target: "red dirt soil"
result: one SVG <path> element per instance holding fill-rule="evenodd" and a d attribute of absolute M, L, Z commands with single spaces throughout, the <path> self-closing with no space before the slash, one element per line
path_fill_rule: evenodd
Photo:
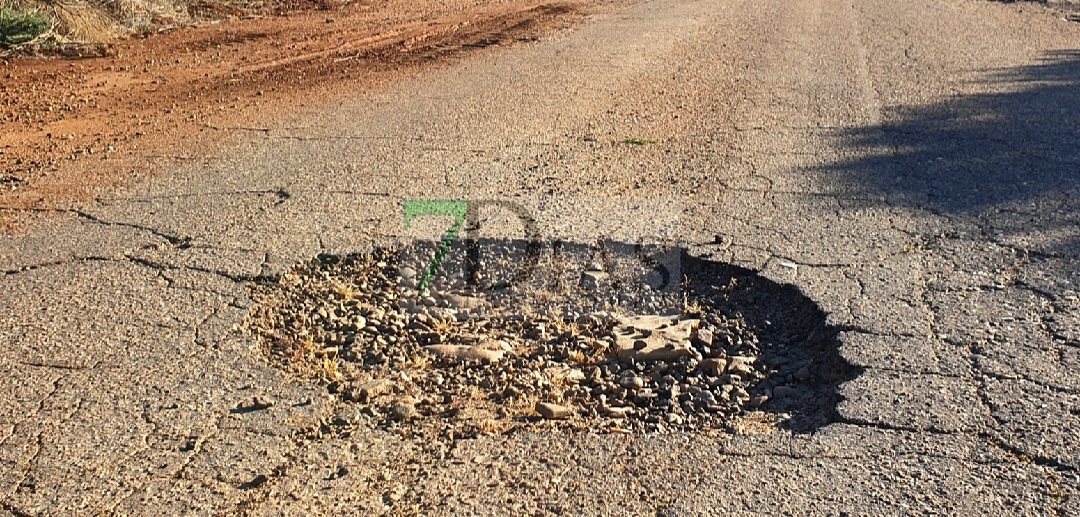
<path fill-rule="evenodd" d="M 277 16 L 234 19 L 119 42 L 106 57 L 75 59 L 17 57 L 0 62 L 0 231 L 17 231 L 19 217 L 28 212 L 54 211 L 92 197 L 103 188 L 116 186 L 152 172 L 163 159 L 193 159 L 210 155 L 228 139 L 227 128 L 258 127 L 260 122 L 283 115 L 286 110 L 324 102 L 412 69 L 486 47 L 536 39 L 545 34 L 580 23 L 588 14 L 611 11 L 625 0 L 558 0 L 542 3 L 514 0 L 476 1 L 454 0 L 379 0 L 328 7 L 324 6 Z"/>

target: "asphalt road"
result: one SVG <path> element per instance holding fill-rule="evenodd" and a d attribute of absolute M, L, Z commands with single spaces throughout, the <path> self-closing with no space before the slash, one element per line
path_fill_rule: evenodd
<path fill-rule="evenodd" d="M 24 234 L 0 240 L 0 514 L 333 513 L 840 514 L 887 513 L 1080 514 L 1080 122 L 1080 26 L 1040 6 L 965 0 L 899 2 L 655 0 L 531 44 L 495 49 L 420 73 L 253 133 L 238 131 L 238 144 L 196 163 L 159 163 L 162 175 L 56 214 L 29 219 Z M 348 437 L 310 438 L 301 433 L 337 410 L 323 386 L 288 379 L 261 359 L 253 338 L 235 329 L 250 309 L 249 287 L 319 253 L 344 253 L 399 239 L 439 237 L 436 226 L 402 228 L 402 202 L 414 198 L 511 199 L 536 212 L 543 235 L 570 240 L 668 235 L 717 259 L 758 270 L 768 280 L 793 285 L 821 308 L 838 334 L 836 348 L 853 372 L 810 427 L 761 426 L 744 432 L 624 436 L 540 431 L 462 440 L 446 448 L 382 430 L 359 430 Z M 255 396 L 276 401 L 265 411 L 235 411 Z"/>

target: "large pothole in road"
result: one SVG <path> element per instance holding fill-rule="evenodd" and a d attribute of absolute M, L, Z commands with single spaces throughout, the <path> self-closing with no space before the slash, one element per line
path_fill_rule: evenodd
<path fill-rule="evenodd" d="M 272 363 L 295 374 L 321 379 L 340 403 L 336 414 L 321 431 L 347 434 L 358 426 L 406 427 L 453 438 L 507 432 L 524 427 L 553 427 L 624 433 L 698 430 L 767 431 L 779 424 L 809 430 L 830 421 L 835 403 L 835 386 L 852 372 L 836 353 L 834 335 L 824 324 L 824 314 L 795 288 L 768 281 L 750 270 L 691 256 L 683 249 L 601 242 L 594 245 L 493 240 L 461 243 L 439 252 L 436 243 L 420 243 L 344 256 L 323 255 L 292 269 L 277 283 L 260 286 L 248 325 Z"/>

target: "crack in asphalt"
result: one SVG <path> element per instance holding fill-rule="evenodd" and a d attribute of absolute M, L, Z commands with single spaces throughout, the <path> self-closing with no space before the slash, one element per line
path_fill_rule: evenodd
<path fill-rule="evenodd" d="M 976 390 L 980 404 L 986 409 L 987 414 L 995 423 L 998 428 L 1007 427 L 998 415 L 999 407 L 991 399 L 988 392 L 987 378 L 996 378 L 1003 381 L 1008 381 L 1016 379 L 1008 379 L 985 370 L 980 363 L 980 358 L 986 357 L 981 351 L 977 342 L 966 342 L 949 338 L 941 340 L 955 346 L 967 348 L 969 357 L 969 364 L 972 374 L 971 380 L 977 383 Z M 989 432 L 979 433 L 979 436 L 991 440 L 1003 450 L 1015 455 L 1022 454 L 1026 457 L 1030 458 L 1037 464 L 1054 468 L 1055 470 L 1073 472 L 1078 471 L 1078 465 L 1073 465 L 1062 459 L 1032 454 L 1021 446 L 1013 445 L 1003 436 Z M 1050 388 L 1043 383 L 1018 375 L 1035 384 Z M 934 331 L 937 336 L 937 330 L 935 326 Z"/>
<path fill-rule="evenodd" d="M 177 467 L 172 474 L 167 477 L 174 479 L 188 479 L 205 483 L 203 479 L 194 479 L 183 477 L 186 471 L 199 455 L 203 453 L 203 448 L 206 442 L 218 435 L 224 428 L 224 422 L 229 416 L 228 410 L 223 408 L 217 419 L 211 419 L 212 425 L 210 432 L 196 436 L 189 451 L 190 453 Z"/>
<path fill-rule="evenodd" d="M 769 452 L 735 452 L 727 450 L 713 451 L 717 454 L 730 457 L 752 459 L 763 456 L 797 460 L 819 460 L 848 461 L 866 459 L 861 455 L 825 454 L 808 454 L 796 452 L 793 449 L 787 453 Z M 893 452 L 888 453 L 891 458 L 919 460 L 925 458 L 932 458 L 972 463 L 987 466 L 994 466 L 1011 463 L 1016 461 L 985 459 L 980 459 L 969 457 L 955 456 L 924 451 L 912 452 Z M 927 434 L 955 436 L 961 436 L 963 433 L 947 432 L 929 432 L 922 430 L 915 430 L 891 428 L 887 429 L 874 424 L 866 425 L 861 423 L 837 422 L 838 424 L 865 429 L 875 429 L 892 432 L 899 435 L 916 436 Z M 975 433 L 968 436 L 979 437 Z M 1010 453 L 1007 457 L 1014 457 Z"/>
<path fill-rule="evenodd" d="M 240 298 L 231 293 L 224 292 L 213 289 L 201 288 L 196 286 L 180 285 L 178 281 L 168 275 L 169 270 L 163 269 L 158 269 L 158 276 L 166 282 L 167 288 L 172 289 L 217 295 L 230 301 L 228 305 L 243 309 L 247 307 L 240 303 Z"/>
<path fill-rule="evenodd" d="M 50 390 L 43 396 L 34 410 L 23 417 L 21 421 L 14 423 L 11 433 L 2 440 L 0 440 L 0 445 L 6 444 L 9 439 L 15 435 L 14 428 L 33 418 L 43 410 L 47 401 L 54 395 L 59 388 L 59 384 L 62 379 L 62 375 L 52 378 Z"/>
<path fill-rule="evenodd" d="M 933 275 L 943 272 L 925 264 L 917 271 L 909 293 L 906 288 L 881 299 L 880 284 L 868 269 L 872 267 L 889 267 L 900 252 L 891 253 L 863 271 L 858 264 L 802 261 L 779 249 L 773 242 L 797 246 L 800 241 L 791 234 L 752 219 L 732 216 L 735 220 L 767 237 L 768 246 L 729 241 L 729 246 L 766 254 L 764 265 L 785 263 L 813 270 L 838 270 L 858 291 L 843 298 L 842 309 L 853 322 L 880 319 L 867 317 L 868 308 L 858 303 L 878 297 L 886 307 L 893 302 L 906 313 L 909 306 L 921 330 L 923 322 L 937 341 L 966 351 L 967 374 L 910 371 L 886 366 L 866 368 L 912 375 L 933 376 L 970 381 L 976 388 L 978 402 L 997 426 L 987 431 L 952 431 L 933 426 L 901 425 L 836 414 L 834 421 L 842 425 L 894 432 L 909 436 L 932 435 L 976 437 L 1018 462 L 1029 461 L 1051 471 L 1077 473 L 1077 465 L 1067 459 L 1048 455 L 1033 455 L 1001 430 L 1007 426 L 998 413 L 1001 409 L 990 394 L 991 379 L 1004 382 L 1025 381 L 1056 393 L 1077 394 L 1079 389 L 1033 379 L 1027 374 L 1017 373 L 1012 365 L 1006 365 L 1016 376 L 992 372 L 984 346 L 994 342 L 943 337 L 948 312 L 933 300 L 935 295 L 950 292 L 935 285 Z M 959 215 L 929 206 L 906 209 L 886 196 L 850 196 L 826 193 L 776 190 L 776 180 L 754 172 L 750 181 L 767 183 L 764 188 L 730 187 L 743 179 L 716 181 L 727 191 L 760 196 L 764 208 L 784 213 L 776 195 L 795 195 L 811 198 L 832 198 L 843 207 L 850 201 L 873 201 L 883 204 L 892 212 L 920 211 L 934 216 L 956 229 L 971 223 L 981 232 L 974 236 L 944 235 L 906 230 L 893 214 L 887 218 L 888 228 L 915 241 L 919 251 L 939 255 L 959 272 L 961 263 L 941 248 L 924 250 L 945 241 L 981 244 L 988 242 L 1024 258 L 1022 262 L 991 271 L 994 276 L 1006 280 L 1000 285 L 961 286 L 961 290 L 1023 290 L 1052 303 L 1060 301 L 1060 297 L 1045 289 L 1028 284 L 1018 274 L 1030 266 L 1030 258 L 1057 260 L 1070 257 L 1059 253 L 1016 249 L 992 229 L 991 223 L 978 217 Z M 134 255 L 138 251 L 127 251 L 120 257 L 85 256 L 2 271 L 6 275 L 13 275 L 36 269 L 79 262 L 110 262 L 130 264 L 156 271 L 168 288 L 210 293 L 225 297 L 231 307 L 244 308 L 240 298 L 217 290 L 180 285 L 170 272 L 183 270 L 213 275 L 237 284 L 247 285 L 275 280 L 276 276 L 263 274 L 249 275 L 192 266 L 172 264 Z M 301 438 L 285 451 L 285 461 L 271 468 L 264 482 L 252 486 L 248 497 L 254 506 L 265 500 L 282 479 L 302 467 L 305 443 Z M 86 223 L 130 228 L 146 232 L 164 241 L 174 250 L 193 248 L 219 249 L 213 246 L 197 244 L 193 238 L 134 223 L 112 222 L 81 210 L 58 210 L 73 214 Z M 120 201 L 148 203 L 158 199 L 192 198 L 216 196 L 271 196 L 274 200 L 270 207 L 281 206 L 305 191 L 280 189 L 186 194 L 126 199 L 98 200 L 102 204 Z M 200 434 L 193 442 L 191 452 L 168 477 L 185 480 L 191 464 L 206 454 L 205 446 L 226 428 L 228 415 L 223 414 L 216 418 L 209 418 L 209 432 Z M 849 460 L 858 458 L 820 454 L 718 451 L 717 455 L 738 458 L 775 457 L 783 459 L 824 459 Z M 269 138 L 313 141 L 394 139 L 394 137 L 312 137 L 270 134 L 270 128 L 252 127 L 214 128 L 219 130 L 260 132 Z M 1080 343 L 1049 324 L 1047 307 L 1032 308 L 1039 314 L 1042 332 L 1062 347 L 1080 347 Z M 898 141 L 905 136 L 933 137 L 931 131 L 892 131 L 887 126 L 882 131 L 892 142 L 892 160 L 897 167 L 905 164 Z M 201 341 L 211 320 L 225 312 L 216 305 L 191 328 L 177 318 L 172 318 L 185 330 L 193 330 L 196 344 Z M 915 332 L 881 331 L 852 326 L 840 330 L 881 337 L 924 338 Z M 69 365 L 27 362 L 22 365 L 67 372 L 98 368 L 100 361 L 92 367 L 73 367 Z M 52 391 L 21 424 L 29 422 L 45 408 L 47 399 L 60 389 L 62 376 L 53 379 Z M 143 409 L 142 418 L 152 428 L 143 441 L 161 433 L 160 427 Z M 817 156 L 811 152 L 758 152 L 755 156 Z M 334 193 L 394 197 L 390 193 L 311 190 L 320 194 Z M 191 478 L 209 487 L 228 486 L 237 489 L 245 488 L 211 479 Z M 734 127 L 736 132 L 770 132 L 771 126 Z M 986 141 L 1009 144 L 1008 148 L 1019 151 L 1011 140 L 999 138 L 980 138 L 978 143 L 984 146 Z M 144 487 L 137 487 L 110 506 L 114 510 Z M 29 515 L 5 500 L 0 508 L 18 515 Z M 965 462 L 998 465 L 1010 460 L 981 461 L 969 458 L 952 458 Z M 644 488 L 644 476 L 631 476 L 629 483 L 637 489 Z M 473 151 L 477 150 L 424 146 L 425 151 Z M 805 132 L 816 127 L 793 124 L 776 126 Z M 266 271 L 272 257 L 264 252 L 258 271 Z M 686 489 L 691 492 L 705 482 L 699 478 L 688 481 Z M 43 445 L 43 432 L 37 436 L 38 447 L 31 462 L 37 461 Z M 918 459 L 934 454 L 902 453 L 895 457 Z M 879 86 L 871 81 L 869 85 L 879 103 L 882 96 Z M 322 235 L 317 235 L 319 249 L 324 252 L 328 247 Z M 930 199 L 943 199 L 930 189 L 923 193 Z M 1059 362 L 1065 363 L 1062 348 L 1057 348 Z M 830 126 L 823 129 L 845 131 L 851 128 Z M 602 467 L 578 466 L 584 470 L 597 471 Z M 413 482 L 421 476 L 406 474 L 406 479 Z M 961 135 L 956 142 L 976 141 Z M 1054 510 L 1065 514 L 1063 501 Z M 1 444 L 16 434 L 14 428 Z M 82 407 L 80 401 L 73 415 Z M 990 254 L 986 249 L 975 252 Z M 259 250 L 243 250 L 254 254 Z M 844 216 L 838 209 L 836 217 Z"/>
<path fill-rule="evenodd" d="M 210 198 L 221 197 L 274 196 L 280 201 L 288 200 L 292 195 L 292 191 L 283 187 L 278 188 L 224 191 L 217 191 L 167 194 L 147 196 L 123 197 L 116 196 L 95 198 L 95 202 L 102 206 L 115 206 L 119 203 L 151 203 L 156 201 L 169 200 Z"/>
<path fill-rule="evenodd" d="M 897 299 L 916 308 L 925 315 L 931 333 L 934 338 L 949 345 L 968 349 L 970 375 L 948 374 L 937 372 L 913 372 L 895 368 L 868 366 L 867 370 L 879 370 L 916 375 L 931 375 L 966 380 L 976 383 L 980 403 L 999 428 L 1006 427 L 996 413 L 997 409 L 988 396 L 986 380 L 991 378 L 1003 381 L 1023 380 L 1057 393 L 1070 394 L 1080 393 L 1080 389 L 1060 385 L 1032 378 L 1028 375 L 1014 372 L 1015 378 L 987 371 L 979 361 L 987 356 L 981 353 L 980 343 L 947 337 L 943 339 L 939 331 L 940 315 L 930 299 L 931 293 L 943 293 L 948 291 L 933 288 L 928 280 L 934 271 L 922 271 L 922 282 L 917 282 L 914 302 Z M 1035 454 L 1023 447 L 1010 443 L 1006 437 L 995 431 L 973 433 L 961 431 L 950 431 L 931 426 L 908 426 L 874 421 L 838 414 L 835 421 L 843 424 L 901 432 L 975 436 L 995 445 L 1004 452 L 1019 458 L 1028 458 L 1035 464 L 1061 472 L 1076 473 L 1080 467 L 1065 458 Z M 859 293 L 845 300 L 845 306 L 851 314 L 851 302 L 856 299 L 866 299 L 868 292 L 866 281 L 851 268 L 841 267 L 842 274 L 859 286 Z M 1051 302 L 1058 298 L 1040 289 L 1033 289 L 1012 277 L 1007 288 L 1011 287 L 1027 291 Z M 875 336 L 909 338 L 918 336 L 903 332 L 878 332 L 863 328 L 850 328 L 849 331 Z M 1044 329 L 1045 333 L 1060 345 L 1075 346 L 1072 342 Z M 996 246 L 1019 254 L 1023 259 L 1029 256 L 1026 250 L 1020 251 L 1011 246 L 994 242 Z M 1023 260 L 1010 266 L 1015 276 L 1029 261 Z M 970 239 L 951 236 L 944 239 L 966 242 L 977 242 Z M 926 239 L 927 235 L 903 232 L 910 236 Z M 944 237 L 930 235 L 930 241 Z M 759 250 L 770 254 L 772 250 Z"/>
<path fill-rule="evenodd" d="M 278 275 L 250 274 L 239 274 L 226 271 L 213 269 L 190 265 L 178 265 L 156 262 L 143 257 L 127 256 L 123 260 L 157 271 L 187 270 L 214 275 L 239 284 L 255 284 L 275 282 L 278 278 Z"/>
<path fill-rule="evenodd" d="M 238 298 L 213 290 L 204 290 L 178 285 L 166 272 L 176 270 L 190 270 L 222 277 L 236 283 L 248 284 L 273 281 L 275 277 L 260 275 L 241 275 L 200 267 L 167 264 L 129 255 L 122 258 L 87 256 L 29 266 L 3 273 L 10 275 L 46 267 L 81 262 L 106 262 L 129 263 L 152 269 L 166 282 L 168 288 L 207 292 L 227 297 L 232 305 L 239 303 Z M 923 433 L 976 436 L 985 439 L 1003 451 L 1015 457 L 1030 458 L 1034 464 L 1060 471 L 1074 472 L 1078 467 L 1058 458 L 1030 454 L 1022 447 L 1010 444 L 997 433 L 975 433 L 948 431 L 931 426 L 925 427 L 897 425 L 838 415 L 836 422 L 848 425 L 914 434 Z M 858 298 L 866 299 L 868 286 L 851 264 L 824 264 L 801 262 L 779 254 L 774 249 L 740 245 L 770 254 L 765 263 L 775 260 L 786 261 L 803 267 L 823 269 L 840 269 L 844 276 L 859 286 Z M 145 231 L 161 238 L 178 250 L 191 246 L 191 238 L 174 235 L 141 225 L 111 222 L 80 211 L 68 211 L 93 224 L 125 226 Z M 944 377 L 969 379 L 977 382 L 980 375 L 1005 381 L 1013 379 L 984 370 L 979 362 L 979 344 L 948 338 L 941 340 L 955 346 L 968 347 L 972 358 L 972 377 L 949 374 L 936 374 Z M 917 302 L 900 300 L 920 310 L 927 316 L 932 333 L 940 339 L 937 327 L 938 315 L 928 298 L 931 293 L 943 291 L 933 289 L 924 281 L 918 287 Z M 199 455 L 202 445 L 220 431 L 223 421 L 218 419 L 215 431 L 196 439 L 194 451 L 175 471 L 171 478 L 182 478 L 185 470 Z M 299 460 L 299 449 L 294 447 L 289 453 L 289 461 L 284 462 L 274 470 L 280 474 L 270 477 L 271 481 L 283 477 Z M 82 370 L 99 368 L 100 363 L 90 366 L 79 366 L 33 362 L 23 362 L 28 366 L 65 370 Z M 1057 392 L 1075 394 L 1080 390 L 1055 385 L 1017 374 L 1019 378 Z M 981 402 L 998 425 L 1003 424 L 994 414 L 994 406 L 986 394 L 986 385 L 983 379 L 978 390 Z M 864 328 L 852 327 L 844 330 L 882 337 L 917 337 L 909 333 L 875 332 Z M 1016 283 L 1012 287 L 1025 290 L 1051 301 L 1055 299 L 1051 294 Z M 218 313 L 216 309 L 195 326 L 196 342 L 202 327 Z M 897 369 L 869 367 L 875 369 L 922 375 L 935 374 L 934 372 L 913 372 Z M 42 448 L 43 433 L 38 436 L 39 446 L 29 464 L 33 465 Z M 138 487 L 115 503 L 114 509 L 125 499 L 138 492 Z M 33 468 L 29 468 L 16 486 L 21 486 Z M 53 393 L 59 388 L 60 378 L 54 384 Z M 39 411 L 49 396 L 47 394 L 39 406 Z M 828 458 L 828 456 L 805 456 L 809 458 Z M 258 487 L 273 486 L 272 482 Z M 264 265 L 270 258 L 264 255 Z M 845 302 L 850 306 L 853 297 Z M 77 408 L 63 422 L 76 413 Z"/>
<path fill-rule="evenodd" d="M 1013 370 L 1011 377 L 984 369 L 979 363 L 980 358 L 985 359 L 992 359 L 983 350 L 983 344 L 994 342 L 990 340 L 974 341 L 968 342 L 946 338 L 946 342 L 952 345 L 965 348 L 969 351 L 972 363 L 973 379 L 981 375 L 1005 382 L 1019 380 L 1023 380 L 1057 393 L 1072 394 L 1080 394 L 1080 388 L 1062 386 L 1032 378 L 1025 374 Z"/>
<path fill-rule="evenodd" d="M 93 223 L 105 226 L 113 226 L 126 227 L 147 232 L 163 239 L 171 245 L 178 249 L 183 249 L 189 246 L 192 239 L 191 237 L 175 235 L 166 233 L 149 226 L 133 223 L 107 221 L 81 210 L 72 209 L 60 211 L 71 213 L 84 220 Z"/>
<path fill-rule="evenodd" d="M 977 432 L 953 431 L 945 430 L 931 426 L 927 427 L 917 427 L 891 424 L 882 422 L 875 422 L 857 418 L 848 417 L 839 415 L 836 422 L 859 427 L 917 434 L 925 433 L 946 436 L 965 436 L 978 438 L 1008 454 L 1019 459 L 1028 458 L 1033 463 L 1040 466 L 1047 467 L 1059 472 L 1074 473 L 1080 471 L 1080 467 L 1060 460 L 1056 458 L 1033 454 L 1025 449 L 1010 444 L 999 435 L 988 432 Z"/>
<path fill-rule="evenodd" d="M 40 361 L 21 361 L 17 364 L 21 364 L 27 366 L 52 369 L 73 371 L 94 370 L 101 368 L 101 360 L 92 365 L 74 365 L 55 363 L 51 363 Z"/>
<path fill-rule="evenodd" d="M 105 262 L 116 261 L 113 258 L 94 255 L 88 255 L 86 256 L 74 257 L 64 260 L 60 260 L 22 266 L 15 269 L 5 270 L 1 272 L 7 276 L 27 273 L 41 269 L 68 265 L 80 262 Z"/>
<path fill-rule="evenodd" d="M 278 279 L 278 275 L 268 274 L 239 274 L 226 271 L 190 265 L 179 265 L 156 262 L 147 258 L 130 255 L 125 255 L 119 258 L 93 255 L 77 256 L 66 259 L 23 266 L 16 269 L 2 271 L 3 275 L 15 275 L 27 273 L 45 268 L 65 266 L 85 262 L 131 263 L 161 272 L 165 271 L 186 270 L 214 275 L 239 284 L 253 284 L 273 282 Z M 203 290 L 203 292 L 218 294 L 225 294 L 210 290 Z M 210 249 L 220 249 L 212 246 L 206 247 Z M 192 288 L 185 288 L 194 291 L 200 290 Z M 168 283 L 172 280 L 163 277 Z"/>
<path fill-rule="evenodd" d="M 76 398 L 75 407 L 69 412 L 54 421 L 38 422 L 34 443 L 34 451 L 25 463 L 18 482 L 14 484 L 13 490 L 5 499 L 11 499 L 24 489 L 27 481 L 31 478 L 35 465 L 39 463 L 39 458 L 45 447 L 45 438 L 48 428 L 58 428 L 68 422 L 83 409 L 85 398 Z M 34 417 L 44 410 L 46 404 L 60 388 L 61 383 L 67 377 L 57 377 L 53 384 L 53 388 L 47 396 L 42 399 Z M 29 422 L 30 417 L 15 425 L 20 426 Z"/>

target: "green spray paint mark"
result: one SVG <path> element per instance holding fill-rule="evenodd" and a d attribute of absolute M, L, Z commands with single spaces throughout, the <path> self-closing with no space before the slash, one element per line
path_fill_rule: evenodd
<path fill-rule="evenodd" d="M 454 222 L 441 241 L 434 257 L 425 272 L 418 287 L 419 292 L 425 290 L 433 277 L 438 271 L 451 245 L 464 225 L 468 212 L 468 202 L 464 200 L 406 200 L 404 204 L 404 228 L 408 228 L 415 217 L 431 215 L 438 216 L 450 216 L 454 218 Z"/>

